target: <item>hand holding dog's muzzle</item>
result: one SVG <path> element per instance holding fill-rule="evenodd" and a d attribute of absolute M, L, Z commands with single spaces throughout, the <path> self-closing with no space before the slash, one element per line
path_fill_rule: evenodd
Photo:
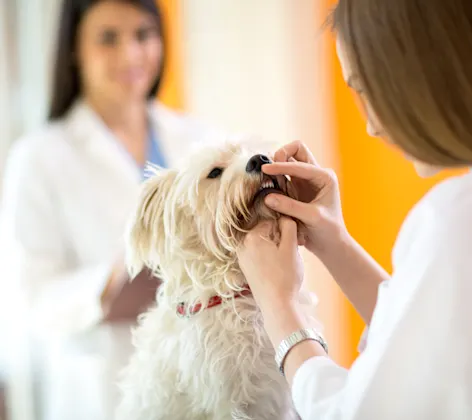
<path fill-rule="evenodd" d="M 247 234 L 243 245 L 238 252 L 238 258 L 241 270 L 242 270 L 258 304 L 262 307 L 273 304 L 274 300 L 296 300 L 303 280 L 304 269 L 302 260 L 298 250 L 297 224 L 293 219 L 283 216 L 278 221 L 279 238 L 275 241 L 271 234 L 273 228 L 269 222 L 262 222 Z"/>
<path fill-rule="evenodd" d="M 346 230 L 342 214 L 338 182 L 334 171 L 320 167 L 307 147 L 299 142 L 294 142 L 277 151 L 274 156 L 275 162 L 262 166 L 263 172 L 271 176 L 284 175 L 290 177 L 290 187 L 294 189 L 297 200 L 287 196 L 271 194 L 265 198 L 265 204 L 271 209 L 301 221 L 305 228 L 300 229 L 305 241 L 305 246 L 315 254 L 331 249 L 341 237 L 340 233 Z"/>

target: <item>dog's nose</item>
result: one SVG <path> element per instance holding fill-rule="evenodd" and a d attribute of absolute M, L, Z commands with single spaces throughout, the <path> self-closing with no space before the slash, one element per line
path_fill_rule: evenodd
<path fill-rule="evenodd" d="M 249 173 L 255 172 L 256 173 L 260 173 L 262 165 L 271 163 L 271 161 L 267 156 L 260 154 L 259 154 L 252 156 L 248 161 L 246 167 L 246 172 Z"/>

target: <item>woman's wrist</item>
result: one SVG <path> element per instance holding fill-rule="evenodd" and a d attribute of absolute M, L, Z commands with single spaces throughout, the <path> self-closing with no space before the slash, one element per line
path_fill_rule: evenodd
<path fill-rule="evenodd" d="M 328 230 L 329 232 L 329 239 L 321 243 L 316 243 L 307 249 L 316 256 L 322 263 L 338 256 L 344 248 L 351 246 L 354 240 L 348 231 L 345 225 L 331 220 L 326 222 L 331 225 Z"/>
<path fill-rule="evenodd" d="M 296 302 L 290 297 L 279 297 L 268 300 L 260 306 L 264 320 L 264 326 L 274 347 L 277 348 L 281 341 L 295 331 L 307 327 L 306 323 L 301 315 Z"/>
<path fill-rule="evenodd" d="M 335 240 L 329 246 L 322 250 L 318 250 L 315 254 L 328 270 L 331 274 L 336 282 L 354 306 L 363 319 L 366 324 L 370 322 L 377 298 L 377 293 L 379 284 L 388 279 L 389 275 L 363 248 L 349 233 L 345 228 L 339 230 Z"/>
<path fill-rule="evenodd" d="M 281 343 L 296 331 L 310 327 L 302 314 L 296 301 L 290 298 L 280 299 L 272 301 L 270 305 L 268 303 L 261 309 L 263 313 L 265 329 L 276 351 Z M 326 353 L 321 345 L 317 341 L 311 340 L 305 340 L 293 346 L 287 354 L 283 362 L 284 373 L 290 385 L 294 376 L 299 367 L 307 360 L 313 357 L 326 356 Z"/>

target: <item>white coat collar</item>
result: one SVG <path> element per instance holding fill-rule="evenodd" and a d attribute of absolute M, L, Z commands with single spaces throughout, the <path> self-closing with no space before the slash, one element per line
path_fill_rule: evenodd
<path fill-rule="evenodd" d="M 140 176 L 140 172 L 139 168 L 131 157 L 124 149 L 98 115 L 82 100 L 78 100 L 72 107 L 66 117 L 65 122 L 67 126 L 67 131 L 72 136 L 68 140 L 73 142 L 75 147 L 83 150 L 89 157 L 98 159 L 104 168 L 118 173 L 126 177 L 131 181 L 139 182 Z"/>
<path fill-rule="evenodd" d="M 114 135 L 92 108 L 82 100 L 78 100 L 72 107 L 65 119 L 65 123 L 71 136 L 69 140 L 74 142 L 76 147 L 82 148 L 86 153 L 96 157 L 108 168 L 126 177 L 131 181 L 138 183 L 141 181 L 141 169 L 116 139 Z M 182 152 L 183 135 L 186 127 L 185 120 L 182 116 L 155 101 L 149 101 L 148 113 L 152 128 L 156 134 L 155 141 L 159 141 L 159 146 L 162 151 L 167 162 L 172 166 Z"/>

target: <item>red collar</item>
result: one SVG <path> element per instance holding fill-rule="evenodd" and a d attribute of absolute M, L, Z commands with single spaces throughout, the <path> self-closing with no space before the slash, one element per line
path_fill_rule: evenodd
<path fill-rule="evenodd" d="M 186 303 L 182 302 L 177 305 L 177 313 L 179 316 L 186 317 L 194 315 L 202 310 L 211 308 L 219 305 L 228 300 L 229 299 L 218 296 L 214 296 L 210 298 L 210 299 L 207 305 L 203 309 L 203 306 L 200 302 L 188 308 L 187 307 Z M 244 289 L 234 295 L 233 298 L 237 298 L 250 295 L 252 294 L 250 289 L 248 285 L 244 285 Z"/>

